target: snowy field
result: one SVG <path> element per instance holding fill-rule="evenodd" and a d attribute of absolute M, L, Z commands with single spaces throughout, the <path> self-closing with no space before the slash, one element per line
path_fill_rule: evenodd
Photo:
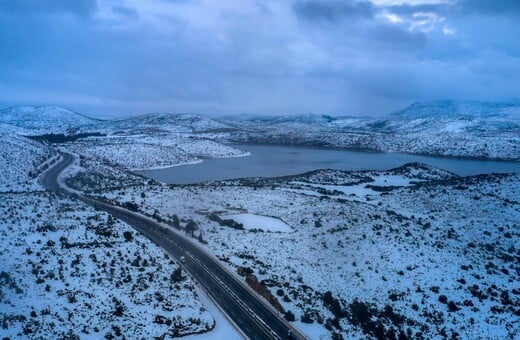
<path fill-rule="evenodd" d="M 244 155 L 244 152 L 216 142 L 204 139 L 197 139 L 187 134 L 169 134 L 165 135 L 145 136 L 115 136 L 85 139 L 64 145 L 64 149 L 86 157 L 104 160 L 110 164 L 132 170 L 141 170 L 163 168 L 179 165 L 199 162 L 206 158 L 236 157 Z"/>
<path fill-rule="evenodd" d="M 136 233 L 131 227 L 89 207 L 80 202 L 61 197 L 45 191 L 38 185 L 36 177 L 57 156 L 51 149 L 18 136 L 5 135 L 0 138 L 0 156 L 5 167 L 0 180 L 0 239 L 2 243 L 0 250 L 0 335 L 12 339 L 41 338 L 46 339 L 79 337 L 83 339 L 170 337 L 209 332 L 215 326 L 215 319 L 200 301 L 193 281 L 180 269 L 180 265 L 147 239 Z"/>
<path fill-rule="evenodd" d="M 442 170 L 415 164 L 388 171 L 344 171 L 322 170 L 285 178 L 252 178 L 183 186 L 168 186 L 132 173 L 128 170 L 163 167 L 196 162 L 209 158 L 243 156 L 244 152 L 220 143 L 229 140 L 313 145 L 458 156 L 520 159 L 517 107 L 507 107 L 502 119 L 486 111 L 464 118 L 448 116 L 429 117 L 432 107 L 419 105 L 383 120 L 350 117 L 300 116 L 269 121 L 217 121 L 194 115 L 152 114 L 114 122 L 97 121 L 58 107 L 16 107 L 0 111 L 0 161 L 3 167 L 0 176 L 0 233 L 3 246 L 0 250 L 0 306 L 1 334 L 13 338 L 60 338 L 77 335 L 82 338 L 176 336 L 208 332 L 221 317 L 205 309 L 193 282 L 172 259 L 125 224 L 73 200 L 47 193 L 37 184 L 37 176 L 56 160 L 58 147 L 79 156 L 68 173 L 67 184 L 120 205 L 131 206 L 148 215 L 165 220 L 211 252 L 242 280 L 258 279 L 284 311 L 284 316 L 312 338 L 519 338 L 520 303 L 520 247 L 520 176 L 485 175 L 462 178 Z M 38 134 L 47 132 L 69 134 L 95 131 L 107 135 L 70 140 L 50 147 L 9 133 Z M 207 333 L 204 338 L 223 332 L 227 326 L 218 325 L 214 333 Z M 474 104 L 462 108 L 473 112 L 477 108 Z"/>
<path fill-rule="evenodd" d="M 290 232 L 292 231 L 291 227 L 281 220 L 277 218 L 247 213 L 242 214 L 231 214 L 222 216 L 222 218 L 231 219 L 243 225 L 245 229 L 250 230 L 256 229 L 257 230 L 272 232 Z"/>
<path fill-rule="evenodd" d="M 192 219 L 196 225 L 196 231 L 187 232 L 218 256 L 236 274 L 252 273 L 275 295 L 286 312 L 290 311 L 303 331 L 326 338 L 340 335 L 346 338 L 397 334 L 422 337 L 460 336 L 464 338 L 477 338 L 484 334 L 493 338 L 514 338 L 520 334 L 517 322 L 520 305 L 520 293 L 514 283 L 520 279 L 516 263 L 520 259 L 517 244 L 520 226 L 520 178 L 516 176 L 502 176 L 490 175 L 461 178 L 444 171 L 416 164 L 390 171 L 382 172 L 361 172 L 319 171 L 283 179 L 249 179 L 219 182 L 196 186 L 167 186 L 151 182 L 123 190 L 103 191 L 102 196 L 119 203 L 135 202 L 146 214 L 178 219 L 181 229 Z M 259 216 L 275 216 L 292 227 L 292 233 L 274 233 L 222 224 L 209 218 L 212 211 L 220 215 Z M 368 190 L 358 194 L 346 191 L 349 187 Z"/>

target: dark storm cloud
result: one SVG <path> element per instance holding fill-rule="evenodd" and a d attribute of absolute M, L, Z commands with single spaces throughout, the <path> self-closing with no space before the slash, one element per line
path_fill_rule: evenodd
<path fill-rule="evenodd" d="M 0 12 L 19 15 L 37 14 L 56 13 L 71 13 L 81 17 L 89 17 L 94 13 L 97 7 L 97 0 L 2 0 L 0 3 Z"/>
<path fill-rule="evenodd" d="M 294 3 L 293 8 L 298 17 L 305 20 L 318 21 L 335 21 L 346 18 L 350 19 L 363 18 L 372 18 L 374 11 L 374 7 L 372 3 L 367 1 L 335 1 L 303 0 Z"/>
<path fill-rule="evenodd" d="M 474 1 L 420 4 L 418 0 L 404 1 L 399 5 L 379 0 L 377 4 L 367 1 L 322 1 L 298 0 L 291 2 L 268 0 L 152 0 L 54 1 L 0 0 L 0 106 L 23 104 L 53 104 L 67 106 L 84 113 L 127 114 L 153 111 L 198 112 L 213 114 L 248 112 L 274 114 L 286 114 L 307 112 L 341 114 L 385 113 L 412 101 L 442 99 L 520 100 L 520 42 L 514 34 L 520 30 L 520 21 L 511 19 L 518 7 L 514 1 L 508 5 Z"/>

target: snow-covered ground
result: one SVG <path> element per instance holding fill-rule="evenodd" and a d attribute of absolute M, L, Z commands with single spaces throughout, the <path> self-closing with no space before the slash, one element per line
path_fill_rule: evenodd
<path fill-rule="evenodd" d="M 198 226 L 193 235 L 237 274 L 252 272 L 278 299 L 286 311 L 291 311 L 302 330 L 324 338 L 340 335 L 346 338 L 398 334 L 429 337 L 453 336 L 457 334 L 464 338 L 513 338 L 519 336 L 520 293 L 514 283 L 519 281 L 520 274 L 515 264 L 520 258 L 517 246 L 520 227 L 520 178 L 516 176 L 489 175 L 464 178 L 417 163 L 390 171 L 347 172 L 323 170 L 283 179 L 247 179 L 174 187 L 153 183 L 102 192 L 103 197 L 120 202 L 135 202 L 143 212 L 170 220 L 174 214 L 179 218 L 182 229 L 190 218 Z M 213 212 L 222 216 L 239 213 L 278 217 L 292 227 L 292 233 L 261 232 L 257 228 L 243 230 L 221 224 L 207 217 Z M 370 192 L 355 196 L 337 188 L 361 187 Z"/>
<path fill-rule="evenodd" d="M 183 272 L 178 278 L 172 273 L 180 266 L 159 248 L 125 224 L 79 203 L 43 192 L 38 194 L 1 194 L 0 212 L 4 217 L 0 223 L 0 231 L 3 245 L 0 253 L 2 289 L 0 296 L 0 318 L 3 322 L 1 335 L 16 338 L 34 337 L 39 338 L 58 338 L 75 335 L 84 338 L 97 339 L 111 335 L 135 338 L 165 336 L 169 337 L 209 331 L 214 325 L 214 320 L 198 299 L 193 281 Z"/>
<path fill-rule="evenodd" d="M 65 144 L 63 148 L 83 156 L 96 159 L 102 159 L 114 165 L 133 170 L 139 170 L 163 168 L 182 164 L 199 162 L 206 158 L 234 157 L 244 155 L 245 153 L 229 146 L 205 139 L 196 139 L 189 135 L 181 134 L 168 134 L 166 135 L 142 136 L 114 136 L 97 138 L 93 137 Z"/>
<path fill-rule="evenodd" d="M 222 216 L 222 218 L 231 219 L 243 225 L 245 229 L 251 230 L 254 229 L 265 231 L 274 232 L 290 232 L 292 231 L 291 227 L 281 220 L 277 218 L 248 213 L 243 213 L 241 214 L 231 214 Z"/>
<path fill-rule="evenodd" d="M 37 175 L 49 165 L 57 154 L 52 148 L 43 146 L 39 143 L 32 141 L 20 136 L 11 134 L 0 134 L 0 192 L 13 191 L 36 190 L 42 190 L 36 183 L 35 179 Z"/>
<path fill-rule="evenodd" d="M 118 204 L 135 203 L 142 212 L 175 223 L 215 255 L 238 276 L 255 276 L 276 297 L 290 320 L 313 338 L 419 337 L 516 338 L 520 335 L 520 292 L 517 284 L 520 280 L 518 238 L 520 234 L 520 176 L 486 175 L 462 178 L 445 171 L 414 163 L 394 170 L 349 172 L 322 170 L 285 178 L 253 178 L 183 186 L 168 186 L 127 171 L 131 169 L 155 168 L 200 161 L 206 158 L 242 156 L 243 152 L 220 143 L 229 140 L 257 142 L 323 145 L 335 147 L 473 157 L 520 159 L 518 106 L 436 103 L 419 105 L 381 119 L 370 118 L 313 116 L 217 121 L 194 115 L 153 114 L 114 122 L 95 121 L 60 108 L 18 107 L 0 111 L 0 129 L 9 133 L 0 134 L 0 192 L 1 233 L 0 306 L 1 333 L 11 337 L 62 337 L 71 332 L 89 339 L 122 332 L 129 337 L 200 332 L 213 327 L 214 319 L 199 301 L 192 281 L 182 273 L 173 284 L 171 274 L 179 265 L 128 226 L 75 201 L 47 193 L 38 185 L 35 177 L 56 160 L 56 149 L 13 134 L 101 132 L 107 136 L 83 138 L 59 144 L 59 148 L 76 153 L 79 158 L 68 172 L 67 184 L 93 195 L 99 195 Z M 214 218 L 232 215 L 233 224 Z"/>
<path fill-rule="evenodd" d="M 226 142 L 309 145 L 382 152 L 397 152 L 446 156 L 520 160 L 520 105 L 515 103 L 507 104 L 468 102 L 441 101 L 435 102 L 416 103 L 400 111 L 379 117 L 335 117 L 320 115 L 224 117 L 220 119 L 212 119 L 201 115 L 158 113 L 146 114 L 126 119 L 104 121 L 93 119 L 60 107 L 17 106 L 0 110 L 0 132 L 16 133 L 25 135 L 99 133 L 117 138 L 115 142 L 103 141 L 83 141 L 76 149 L 82 149 L 89 154 L 110 159 L 116 163 L 131 169 L 160 167 L 193 161 L 197 158 L 207 158 L 236 156 L 242 153 L 224 146 L 219 142 Z M 142 138 L 122 138 L 125 136 L 142 136 Z M 164 153 L 163 159 L 158 159 L 157 153 Z M 209 138 L 217 143 L 208 143 Z"/>
<path fill-rule="evenodd" d="M 65 198 L 43 190 L 35 177 L 57 158 L 56 151 L 20 136 L 2 135 L 0 139 L 0 157 L 3 163 L 0 179 L 0 324 L 2 338 L 20 339 L 31 338 L 68 338 L 97 339 L 105 337 L 128 338 L 170 337 L 209 332 L 215 325 L 215 319 L 201 302 L 193 281 L 180 269 L 180 265 L 157 246 L 125 224 L 78 201 Z M 82 170 L 78 165 L 76 171 Z"/>
<path fill-rule="evenodd" d="M 520 160 L 520 104 L 505 104 L 440 101 L 442 102 L 416 103 L 398 112 L 380 117 L 335 117 L 315 115 L 308 115 L 281 117 L 250 117 L 244 120 L 237 117 L 229 117 L 223 121 L 236 129 L 226 139 L 234 142 L 300 145 L 308 145 L 382 152 L 395 152 L 447 156 Z"/>
<path fill-rule="evenodd" d="M 379 195 L 381 190 L 388 190 L 397 187 L 407 187 L 422 180 L 413 179 L 398 175 L 375 175 L 377 176 L 371 177 L 372 181 L 368 183 L 362 181 L 358 184 L 343 185 L 325 184 L 319 184 L 300 182 L 296 181 L 291 183 L 297 185 L 302 185 L 303 188 L 309 186 L 313 189 L 322 189 L 326 191 L 339 192 L 343 193 L 345 199 L 359 198 Z M 289 190 L 309 190 L 307 189 L 286 189 Z M 320 195 L 319 190 L 314 193 Z M 311 195 L 312 191 L 307 193 Z"/>

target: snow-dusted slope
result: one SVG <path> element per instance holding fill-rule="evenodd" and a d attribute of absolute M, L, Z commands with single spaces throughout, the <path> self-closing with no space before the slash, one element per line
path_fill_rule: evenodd
<path fill-rule="evenodd" d="M 443 101 L 436 102 L 416 103 L 403 110 L 391 114 L 386 122 L 385 131 L 390 131 L 407 133 L 412 132 L 433 132 L 477 134 L 492 133 L 518 133 L 520 130 L 520 105 L 510 104 L 467 102 Z"/>
<path fill-rule="evenodd" d="M 36 182 L 36 176 L 45 167 L 44 162 L 57 154 L 51 148 L 30 140 L 24 137 L 11 134 L 0 134 L 0 191 L 14 191 L 34 189 L 39 188 Z"/>
<path fill-rule="evenodd" d="M 219 131 L 227 130 L 231 129 L 228 125 L 203 116 L 191 114 L 152 113 L 114 121 L 112 123 L 115 129 L 126 130 L 151 130 L 173 132 L 198 132 Z"/>
<path fill-rule="evenodd" d="M 483 103 L 442 101 L 440 102 L 416 103 L 403 110 L 381 118 L 312 116 L 276 117 L 257 119 L 253 118 L 234 120 L 228 118 L 225 122 L 236 127 L 240 130 L 232 134 L 230 140 L 240 142 L 314 145 L 383 152 L 398 152 L 436 155 L 520 160 L 520 105 L 512 104 L 489 104 Z"/>
<path fill-rule="evenodd" d="M 14 106 L 0 110 L 0 131 L 35 135 L 40 134 L 56 133 L 71 134 L 79 132 L 99 131 L 107 133 L 125 133 L 139 131 L 151 133 L 158 132 L 193 133 L 223 131 L 230 130 L 229 125 L 200 115 L 188 114 L 155 113 L 145 114 L 125 119 L 113 120 L 100 120 L 88 117 L 65 108 L 54 106 Z"/>
<path fill-rule="evenodd" d="M 67 143 L 63 147 L 73 152 L 87 157 L 106 161 L 112 164 L 116 164 L 127 169 L 138 170 L 164 168 L 187 163 L 201 162 L 203 158 L 235 157 L 245 155 L 243 151 L 210 140 L 193 138 L 180 134 L 168 134 L 164 135 L 142 136 L 117 136 L 85 139 L 72 143 Z"/>
<path fill-rule="evenodd" d="M 244 155 L 241 151 L 208 139 L 213 138 L 232 129 L 228 125 L 203 116 L 187 114 L 152 113 L 121 120 L 96 120 L 57 106 L 36 107 L 32 106 L 17 106 L 0 110 L 0 133 L 15 133 L 19 135 L 38 136 L 54 142 L 59 142 L 61 146 L 80 155 L 99 158 L 129 169 L 145 169 L 171 166 L 189 162 L 199 162 L 204 158 L 230 157 Z M 61 136 L 41 136 L 50 134 L 67 135 L 67 139 Z M 88 138 L 95 136 L 106 136 L 106 138 Z M 13 168 L 9 167 L 7 172 L 11 172 Z"/>
<path fill-rule="evenodd" d="M 454 117 L 461 116 L 482 118 L 483 117 L 497 117 L 503 119 L 520 118 L 520 105 L 512 103 L 492 103 L 461 101 L 452 101 L 446 100 L 442 101 L 421 102 L 415 103 L 404 109 L 393 113 L 392 116 L 401 118 L 405 117 L 409 119 L 413 119 L 424 118 L 428 119 L 442 117 Z"/>
<path fill-rule="evenodd" d="M 73 133 L 80 130 L 84 131 L 93 128 L 100 123 L 100 121 L 84 116 L 70 110 L 61 107 L 53 106 L 15 106 L 0 110 L 0 124 L 5 124 L 14 126 L 20 130 L 27 134 L 38 134 L 61 133 L 66 134 Z"/>
<path fill-rule="evenodd" d="M 520 333 L 518 321 L 520 301 L 518 261 L 520 257 L 518 246 L 520 211 L 520 177 L 507 175 L 488 175 L 461 177 L 424 165 L 414 163 L 386 171 L 359 171 L 351 172 L 322 170 L 296 176 L 280 178 L 253 178 L 195 185 L 170 187 L 151 183 L 127 186 L 103 192 L 105 198 L 122 203 L 132 201 L 144 212 L 168 219 L 172 210 L 182 219 L 191 218 L 199 228 L 194 234 L 229 268 L 241 275 L 252 273 L 269 289 L 286 311 L 291 311 L 299 328 L 311 338 L 331 339 L 404 338 L 517 339 Z M 291 227 L 291 232 L 265 232 L 266 228 L 240 229 L 211 218 L 214 213 L 223 216 L 233 214 L 277 217 Z"/>
<path fill-rule="evenodd" d="M 360 117 L 333 117 L 325 115 L 304 115 L 273 117 L 265 116 L 242 116 L 217 120 L 198 115 L 186 114 L 153 113 L 115 121 L 101 121 L 89 118 L 59 107 L 43 107 L 21 106 L 8 108 L 0 111 L 0 131 L 31 135 L 49 134 L 72 134 L 88 132 L 99 132 L 104 134 L 129 136 L 142 135 L 150 136 L 180 134 L 200 139 L 209 138 L 217 141 L 281 144 L 298 144 L 384 152 L 399 152 L 435 155 L 520 160 L 520 105 L 487 103 L 442 101 L 440 102 L 416 103 L 403 110 L 380 118 Z M 134 150 L 139 147 L 139 140 L 134 138 L 135 145 Z"/>
<path fill-rule="evenodd" d="M 50 147 L 18 135 L 0 134 L 0 259 L 0 333 L 2 337 L 20 339 L 89 338 L 122 338 L 175 337 L 208 331 L 214 327 L 213 317 L 205 310 L 198 298 L 193 281 L 180 269 L 172 275 L 179 266 L 158 247 L 125 224 L 114 219 L 107 214 L 98 212 L 79 201 L 65 198 L 43 190 L 35 177 L 57 158 L 57 153 Z"/>
<path fill-rule="evenodd" d="M 194 282 L 180 269 L 180 265 L 164 253 L 160 248 L 125 224 L 76 200 L 72 200 L 46 192 L 36 193 L 0 193 L 0 306 L 1 336 L 13 339 L 114 339 L 169 338 L 210 331 L 214 326 L 214 320 L 199 301 Z"/>

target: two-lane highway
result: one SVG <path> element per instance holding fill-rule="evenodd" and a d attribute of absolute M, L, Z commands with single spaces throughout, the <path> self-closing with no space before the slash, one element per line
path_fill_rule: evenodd
<path fill-rule="evenodd" d="M 207 293 L 235 324 L 245 336 L 251 339 L 304 339 L 304 337 L 260 297 L 242 283 L 222 266 L 218 260 L 187 238 L 163 224 L 144 216 L 110 204 L 82 195 L 74 193 L 59 183 L 59 175 L 74 161 L 74 156 L 67 153 L 61 153 L 61 159 L 40 176 L 40 181 L 44 187 L 58 193 L 79 199 L 97 209 L 106 211 L 115 217 L 129 224 L 173 256 L 179 260 L 182 255 L 186 259 L 183 266 L 197 281 Z"/>

